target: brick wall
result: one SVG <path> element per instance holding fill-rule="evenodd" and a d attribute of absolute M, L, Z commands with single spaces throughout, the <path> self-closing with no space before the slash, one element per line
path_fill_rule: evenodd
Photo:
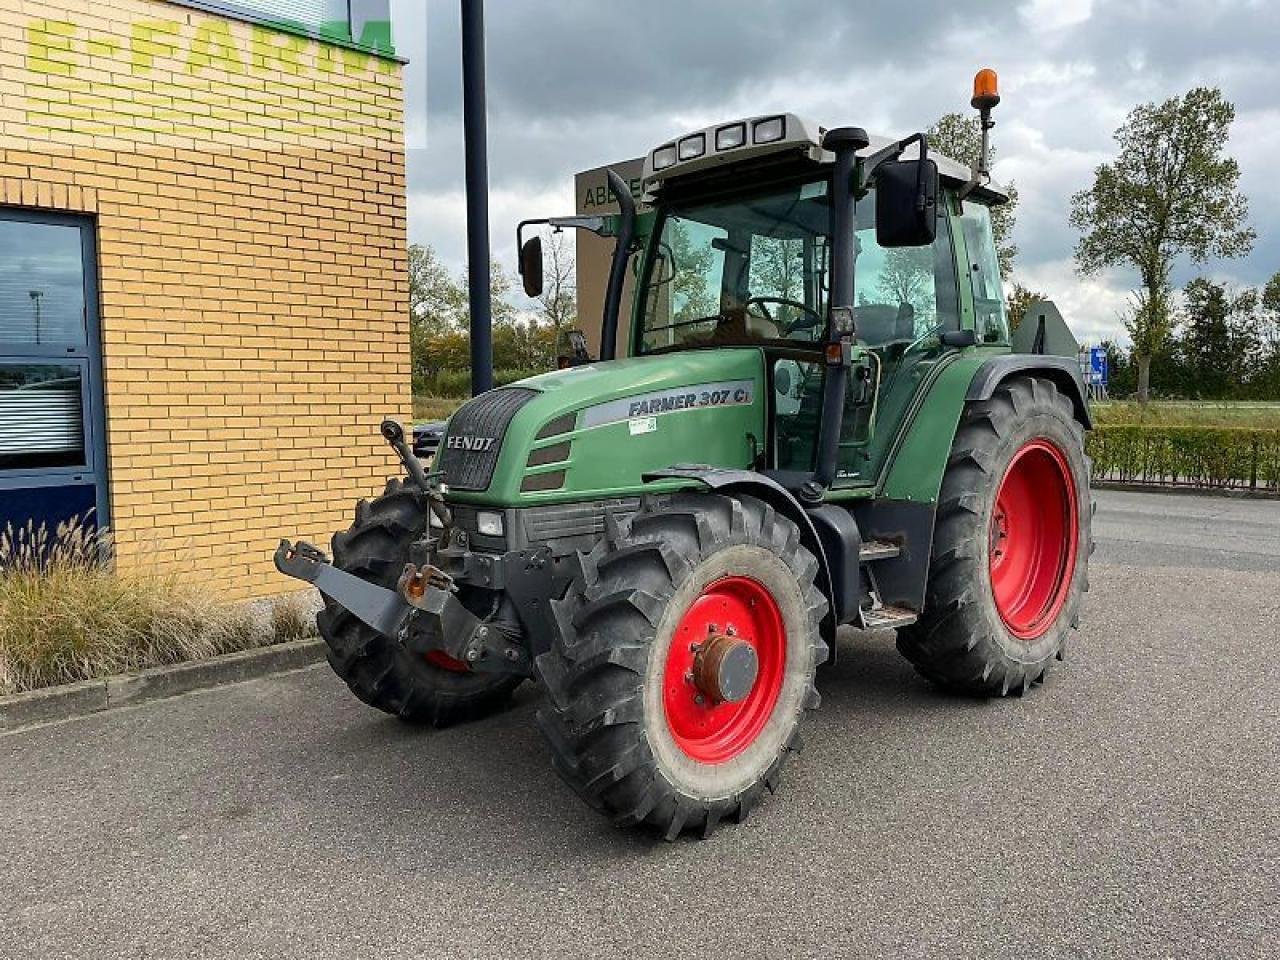
<path fill-rule="evenodd" d="M 0 203 L 93 214 L 97 223 L 112 518 L 120 565 L 148 562 L 185 566 L 224 585 L 229 597 L 246 598 L 285 592 L 295 585 L 276 574 L 269 557 L 280 536 L 300 534 L 326 545 L 329 533 L 348 524 L 354 499 L 379 492 L 394 463 L 376 428 L 382 417 L 410 415 L 401 73 L 395 62 L 153 0 L 23 0 L 0 9 Z"/>

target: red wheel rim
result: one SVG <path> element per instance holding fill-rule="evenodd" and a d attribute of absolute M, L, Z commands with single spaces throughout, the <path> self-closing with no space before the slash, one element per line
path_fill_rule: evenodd
<path fill-rule="evenodd" d="M 466 673 L 470 672 L 469 666 L 463 661 L 459 660 L 440 650 L 432 650 L 423 655 L 427 662 L 438 668 L 451 672 Z"/>
<path fill-rule="evenodd" d="M 663 703 L 668 728 L 675 743 L 688 757 L 705 764 L 719 764 L 735 758 L 750 746 L 765 727 L 773 711 L 783 683 L 786 657 L 786 631 L 779 607 L 765 586 L 748 577 L 728 576 L 708 585 L 682 616 L 673 634 L 664 673 Z M 736 702 L 715 702 L 694 683 L 695 658 L 700 645 L 716 634 L 731 634 L 747 642 L 755 651 L 758 671 L 747 696 Z"/>
<path fill-rule="evenodd" d="M 1023 446 L 1010 462 L 998 490 L 989 533 L 989 559 L 992 590 L 998 612 L 1011 635 L 1030 642 L 1045 634 L 1059 615 L 1069 591 L 1076 564 L 1078 519 L 1077 492 L 1069 463 L 1061 450 L 1047 440 L 1035 439 Z"/>

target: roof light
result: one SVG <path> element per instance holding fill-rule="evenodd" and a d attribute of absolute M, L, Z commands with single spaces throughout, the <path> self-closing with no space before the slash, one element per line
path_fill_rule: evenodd
<path fill-rule="evenodd" d="M 715 147 L 717 151 L 733 149 L 744 145 L 746 141 L 745 123 L 738 123 L 720 128 L 715 134 Z"/>
<path fill-rule="evenodd" d="M 703 155 L 706 150 L 706 138 L 704 133 L 698 134 L 686 137 L 679 141 L 678 148 L 678 159 L 683 160 L 693 159 Z"/>
<path fill-rule="evenodd" d="M 674 165 L 677 161 L 677 153 L 675 144 L 668 144 L 653 151 L 652 158 L 653 170 L 661 170 Z"/>
<path fill-rule="evenodd" d="M 998 81 L 996 72 L 988 67 L 978 71 L 974 77 L 973 94 L 971 105 L 977 109 L 991 109 L 1001 101 L 998 91 Z"/>
<path fill-rule="evenodd" d="M 759 144 L 772 143 L 783 139 L 785 135 L 785 117 L 778 116 L 757 121 L 753 126 L 753 142 Z"/>

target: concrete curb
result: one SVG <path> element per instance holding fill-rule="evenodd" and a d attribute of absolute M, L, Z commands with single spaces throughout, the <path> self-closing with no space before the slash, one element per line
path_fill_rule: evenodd
<path fill-rule="evenodd" d="M 1212 497 L 1245 500 L 1280 500 L 1280 494 L 1269 491 L 1253 491 L 1234 488 L 1200 488 L 1188 486 L 1178 486 L 1116 481 L 1093 480 L 1090 487 L 1097 489 L 1168 494 L 1178 496 Z"/>
<path fill-rule="evenodd" d="M 79 682 L 0 698 L 0 731 L 36 724 L 82 716 L 126 705 L 161 699 L 188 692 L 262 677 L 311 665 L 324 660 L 324 643 L 318 639 L 306 639 L 226 655 L 208 660 L 158 667 L 135 673 Z"/>

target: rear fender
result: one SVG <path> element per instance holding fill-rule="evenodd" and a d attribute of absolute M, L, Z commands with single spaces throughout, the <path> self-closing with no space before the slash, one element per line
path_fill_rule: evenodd
<path fill-rule="evenodd" d="M 970 384 L 965 400 L 978 401 L 990 399 L 997 386 L 1014 375 L 1035 375 L 1051 380 L 1072 402 L 1076 418 L 1086 429 L 1092 429 L 1092 421 L 1087 402 L 1087 393 L 1077 361 L 1073 358 L 1050 355 L 1028 354 L 1009 354 L 988 359 L 976 372 Z"/>

